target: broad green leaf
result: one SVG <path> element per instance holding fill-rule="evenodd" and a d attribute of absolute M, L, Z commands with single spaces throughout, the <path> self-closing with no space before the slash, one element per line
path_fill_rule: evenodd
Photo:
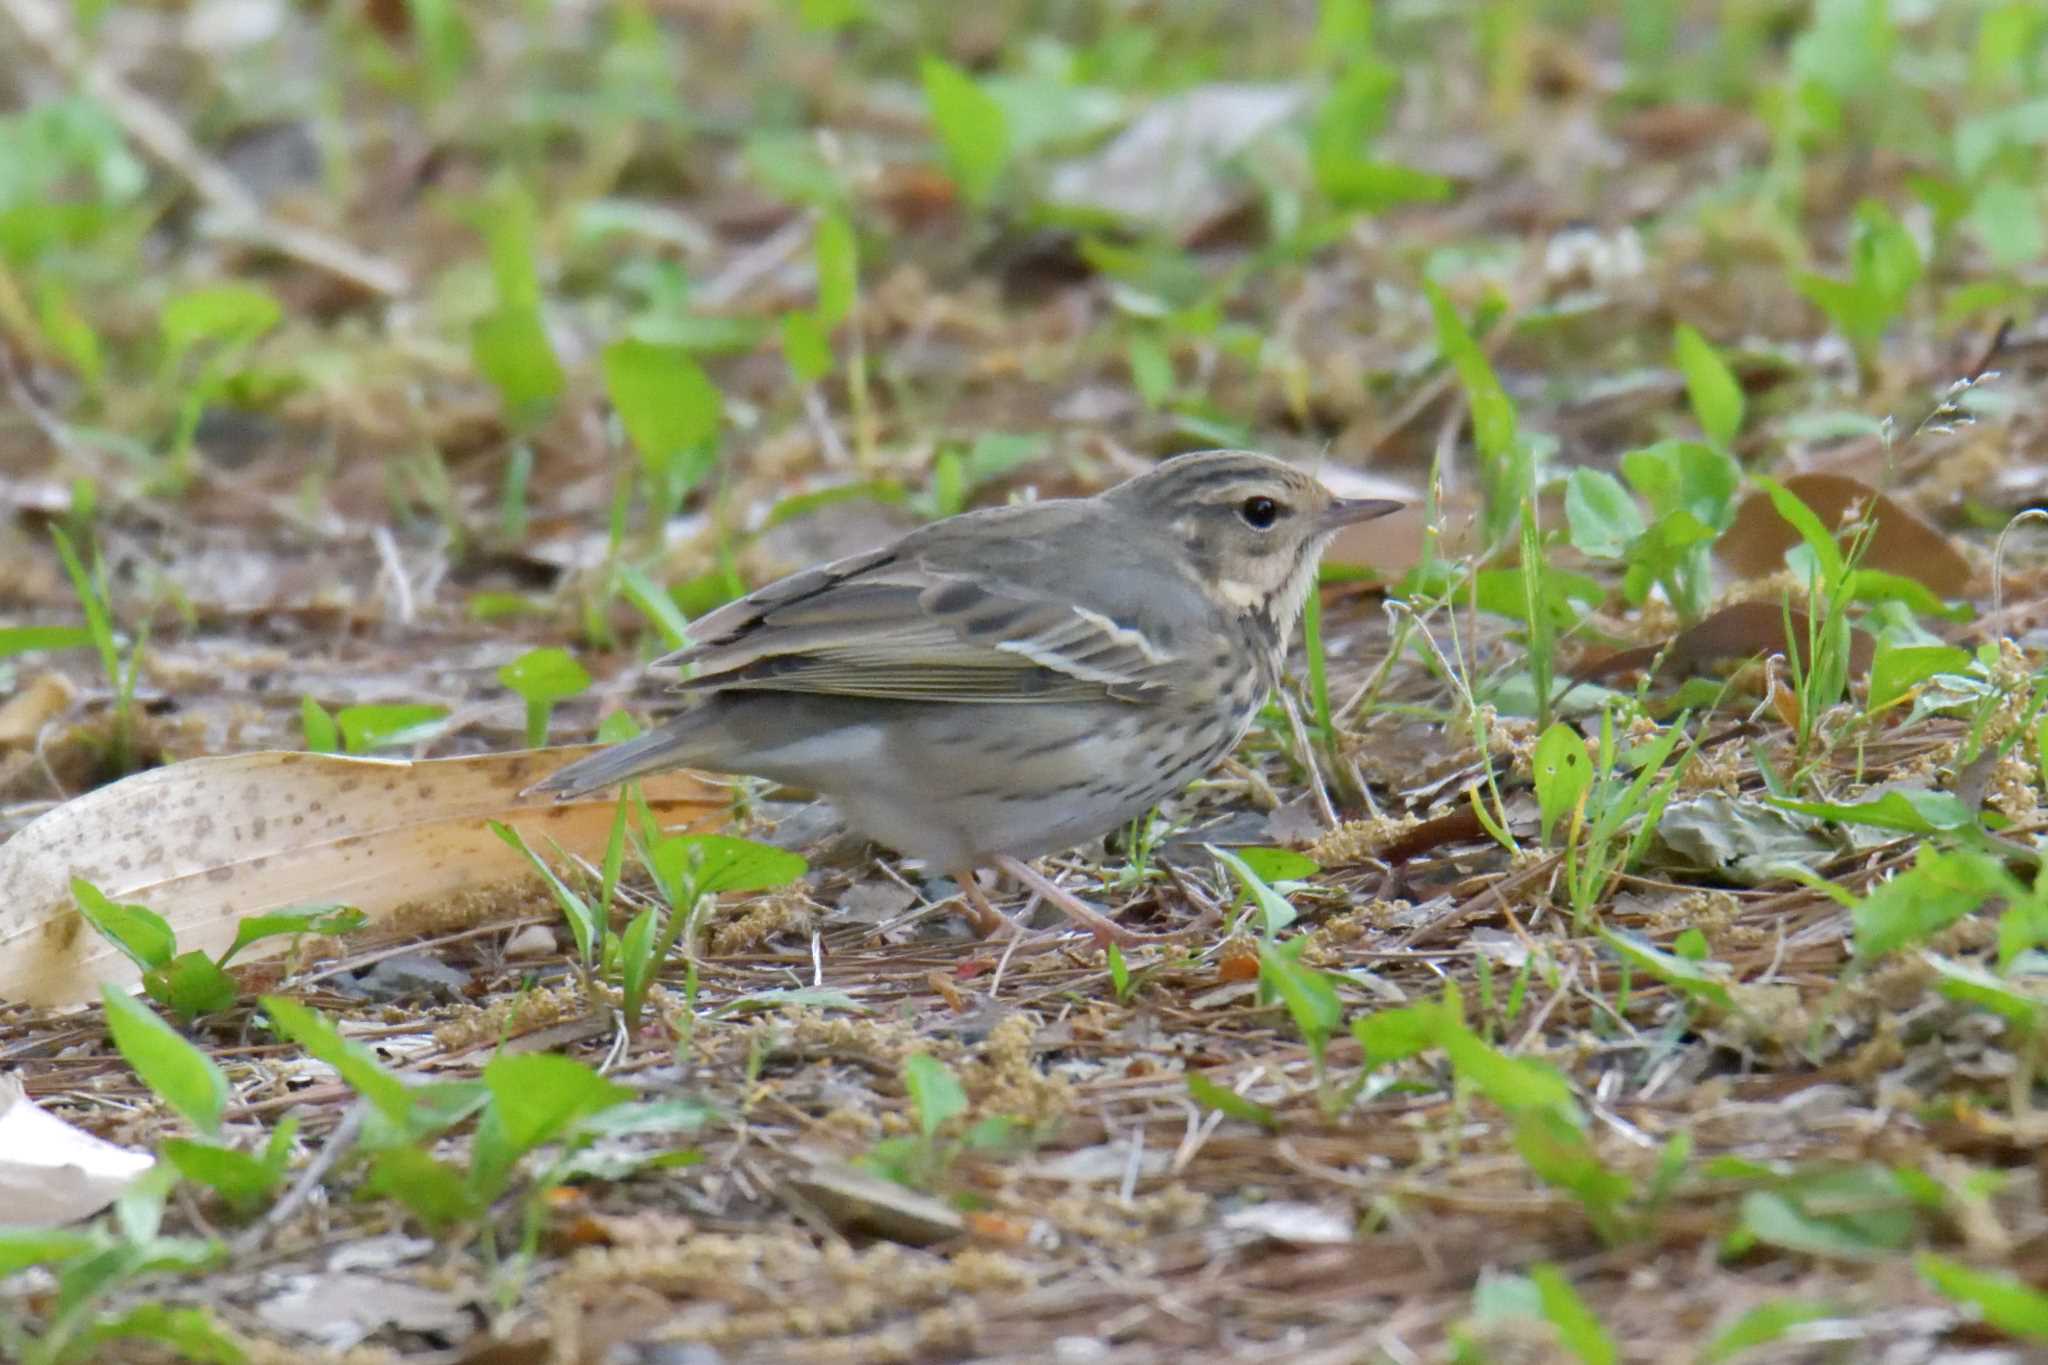
<path fill-rule="evenodd" d="M 1906 699 L 1916 688 L 1939 674 L 1966 672 L 1972 659 L 1967 651 L 1949 645 L 1893 646 L 1881 644 L 1876 651 L 1869 679 L 1868 710 L 1874 714 Z"/>
<path fill-rule="evenodd" d="M 1693 412 L 1710 442 L 1724 448 L 1730 446 L 1742 423 L 1745 404 L 1743 390 L 1733 373 L 1712 345 L 1694 327 L 1681 323 L 1676 329 L 1674 344 L 1676 360 L 1684 378 Z"/>
<path fill-rule="evenodd" d="M 1952 793 L 1918 788 L 1896 788 L 1853 803 L 1832 803 L 1772 798 L 1772 804 L 1807 816 L 1924 835 L 1974 828 L 1979 819 L 1962 800 Z"/>
<path fill-rule="evenodd" d="M 162 1154 L 184 1178 L 212 1189 L 237 1210 L 245 1214 L 260 1206 L 282 1183 L 283 1171 L 254 1156 L 220 1145 L 183 1139 L 169 1139 L 161 1147 Z"/>
<path fill-rule="evenodd" d="M 1613 1365 L 1620 1358 L 1615 1344 L 1596 1316 L 1577 1293 L 1564 1273 L 1554 1263 L 1540 1262 L 1530 1267 L 1530 1277 L 1537 1286 L 1543 1316 L 1552 1324 L 1566 1348 L 1587 1365 Z"/>
<path fill-rule="evenodd" d="M 565 374 L 553 350 L 539 306 L 504 305 L 475 321 L 471 331 L 471 355 L 478 372 L 499 391 L 505 409 L 521 421 L 556 398 L 565 386 Z"/>
<path fill-rule="evenodd" d="M 209 1057 L 142 1004 L 114 986 L 101 987 L 108 1029 L 118 1050 L 145 1084 L 198 1130 L 208 1137 L 218 1136 L 229 1093 L 226 1077 Z"/>
<path fill-rule="evenodd" d="M 1328 1041 L 1342 1025 L 1342 1004 L 1331 975 L 1301 963 L 1285 948 L 1268 939 L 1258 945 L 1261 984 L 1284 1004 L 1319 1068 Z"/>
<path fill-rule="evenodd" d="M 1614 476 L 1603 471 L 1583 468 L 1574 470 L 1567 481 L 1565 505 L 1572 546 L 1584 554 L 1597 558 L 1619 559 L 1647 527 L 1636 500 Z"/>
<path fill-rule="evenodd" d="M 785 360 L 798 383 L 808 385 L 822 380 L 833 371 L 834 357 L 828 329 L 813 312 L 798 309 L 785 315 L 782 321 L 782 346 Z"/>
<path fill-rule="evenodd" d="M 1769 1344 L 1802 1324 L 1835 1316 L 1839 1310 L 1832 1305 L 1820 1302 L 1792 1299 L 1782 1299 L 1765 1303 L 1749 1311 L 1710 1341 L 1701 1351 L 1698 1365 L 1717 1365 L 1738 1356 L 1754 1347 Z"/>
<path fill-rule="evenodd" d="M 1939 850 L 1923 845 L 1915 866 L 1891 877 L 1855 903 L 1852 912 L 1855 956 L 1865 963 L 1925 938 L 1979 908 L 1994 896 L 2016 897 L 2025 894 L 1996 858 L 1971 850 Z"/>
<path fill-rule="evenodd" d="M 75 876 L 71 879 L 70 888 L 81 915 L 95 930 L 111 942 L 142 970 L 147 971 L 167 964 L 176 955 L 175 933 L 163 917 L 141 905 L 114 903 L 89 882 Z"/>
<path fill-rule="evenodd" d="M 1512 1056 L 1483 1041 L 1463 1026 L 1444 1030 L 1441 1041 L 1457 1075 L 1508 1113 L 1543 1110 L 1576 1115 L 1577 1106 L 1568 1083 L 1556 1070 L 1539 1060 Z"/>
<path fill-rule="evenodd" d="M 1261 913 L 1264 933 L 1268 939 L 1274 938 L 1297 918 L 1297 913 L 1287 899 L 1274 890 L 1237 854 L 1214 845 L 1207 845 L 1208 851 L 1232 871 Z"/>
<path fill-rule="evenodd" d="M 1219 1084 L 1200 1071 L 1188 1071 L 1185 1076 L 1189 1096 L 1198 1106 L 1235 1118 L 1251 1122 L 1270 1131 L 1279 1128 L 1279 1118 L 1270 1108 L 1247 1098 Z"/>
<path fill-rule="evenodd" d="M 346 906 L 321 906 L 303 909 L 278 911 L 244 918 L 237 922 L 235 940 L 218 961 L 224 966 L 246 948 L 266 938 L 310 934 L 322 936 L 339 936 L 358 931 L 368 923 L 368 916 L 358 909 Z"/>
<path fill-rule="evenodd" d="M 342 747 L 338 729 L 333 717 L 310 695 L 303 695 L 301 702 L 302 729 L 307 749 L 312 752 L 339 753 Z"/>
<path fill-rule="evenodd" d="M 1557 820 L 1578 808 L 1593 783 L 1594 773 L 1588 746 L 1577 730 L 1564 722 L 1555 722 L 1539 739 L 1532 760 L 1532 774 L 1538 797 L 1542 839 L 1549 844 Z"/>
<path fill-rule="evenodd" d="M 953 1071 L 929 1053 L 917 1052 L 906 1058 L 903 1068 L 903 1080 L 925 1138 L 931 1139 L 940 1127 L 950 1119 L 966 1111 L 968 1104 L 966 1095 Z"/>
<path fill-rule="evenodd" d="M 2019 1340 L 2048 1344 L 2048 1295 L 2022 1279 L 1995 1271 L 1977 1269 L 1936 1253 L 1924 1252 L 1915 1258 L 1915 1268 L 1940 1293 L 1956 1302 L 1974 1309 L 1985 1323 Z"/>
<path fill-rule="evenodd" d="M 445 706 L 424 703 L 402 704 L 364 704 L 342 708 L 334 718 L 349 754 L 364 754 L 379 748 L 417 745 L 437 737 L 445 728 L 448 710 Z"/>
<path fill-rule="evenodd" d="M 532 649 L 498 670 L 498 679 L 505 686 L 529 702 L 554 703 L 577 695 L 590 686 L 590 676 L 572 655 L 557 646 Z"/>
<path fill-rule="evenodd" d="M 262 1008 L 280 1034 L 301 1047 L 310 1056 L 334 1069 L 341 1079 L 395 1127 L 404 1130 L 413 1122 L 416 1096 L 403 1081 L 385 1069 L 366 1046 L 343 1037 L 332 1022 L 315 1010 L 287 997 L 266 996 L 261 999 Z"/>
<path fill-rule="evenodd" d="M 606 1079 L 586 1065 L 557 1053 L 500 1054 L 485 1066 L 482 1079 L 491 1096 L 485 1123 L 495 1124 L 496 1134 L 514 1159 L 543 1144 L 564 1137 L 579 1121 L 632 1099 L 634 1091 Z"/>
<path fill-rule="evenodd" d="M 818 281 L 816 311 L 819 321 L 827 328 L 836 326 L 849 316 L 857 297 L 858 281 L 857 245 L 852 229 L 844 215 L 834 212 L 822 216 L 816 225 L 815 256 Z"/>
<path fill-rule="evenodd" d="M 413 1145 L 400 1145 L 378 1150 L 371 1164 L 370 1176 L 362 1188 L 365 1195 L 394 1198 L 433 1231 L 474 1220 L 483 1214 L 489 1201 L 473 1192 L 461 1171 Z"/>
<path fill-rule="evenodd" d="M 237 997 L 234 981 L 212 958 L 202 951 L 192 950 L 175 956 L 171 961 L 144 973 L 142 983 L 148 996 L 171 1009 L 181 1022 L 188 1025 L 199 1016 L 231 1008 Z"/>
<path fill-rule="evenodd" d="M 1930 953 L 1924 958 L 1937 974 L 1940 993 L 1951 999 L 1976 1006 L 2001 1017 L 2022 1034 L 2038 1034 L 2044 1021 L 2048 1019 L 2048 997 L 2021 989 L 2018 983 L 1974 965 Z"/>
<path fill-rule="evenodd" d="M 1731 1008 L 1733 1001 L 1728 986 L 1728 970 L 1720 964 L 1709 964 L 1662 951 L 1637 935 L 1600 926 L 1598 934 L 1617 954 L 1637 968 L 1687 994 L 1725 1010 Z"/>
<path fill-rule="evenodd" d="M 938 57 L 927 55 L 920 64 L 921 79 L 929 114 L 942 147 L 949 170 L 969 205 L 986 206 L 1009 160 L 1011 143 L 1007 121 L 1000 104 L 961 69 Z"/>
<path fill-rule="evenodd" d="M 1320 864 L 1305 854 L 1277 847 L 1244 847 L 1236 850 L 1237 855 L 1250 870 L 1270 886 L 1281 881 L 1297 881 L 1307 878 L 1320 870 Z"/>
<path fill-rule="evenodd" d="M 662 837 L 651 850 L 652 869 L 664 890 L 674 892 L 685 900 L 701 895 L 772 889 L 788 885 L 804 875 L 809 866 L 801 856 L 773 846 L 733 836 L 705 834 Z"/>
<path fill-rule="evenodd" d="M 612 343 L 603 352 L 601 363 L 606 391 L 648 474 L 670 480 L 676 493 L 689 490 L 709 471 L 725 413 L 722 395 L 699 364 L 682 348 L 628 339 Z"/>
<path fill-rule="evenodd" d="M 167 349 L 175 361 L 201 342 L 215 340 L 234 342 L 253 340 L 280 324 L 285 313 L 276 298 L 267 291 L 249 284 L 229 283 L 206 287 L 179 295 L 167 302 L 159 318 Z"/>

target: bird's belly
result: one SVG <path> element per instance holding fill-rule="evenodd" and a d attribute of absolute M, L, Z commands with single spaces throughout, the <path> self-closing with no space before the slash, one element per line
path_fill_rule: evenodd
<path fill-rule="evenodd" d="M 1162 727 L 1151 709 L 1110 702 L 1099 706 L 947 708 L 917 732 L 892 735 L 887 757 L 862 775 L 851 791 L 828 793 L 853 825 L 876 841 L 949 869 L 983 865 L 999 854 L 1026 859 L 1062 850 L 1112 831 L 1207 771 L 1239 736 L 1234 716 L 1219 715 L 1213 724 Z"/>
<path fill-rule="evenodd" d="M 742 770 L 809 787 L 830 798 L 851 827 L 877 842 L 951 872 L 985 864 L 998 855 L 1028 858 L 1074 846 L 1113 830 L 1207 771 L 1237 740 L 1250 716 L 1229 706 L 1190 713 L 1118 702 L 992 705 L 907 703 L 828 716 L 813 698 L 774 717 L 786 725 L 779 743 L 762 744 L 759 732 Z"/>

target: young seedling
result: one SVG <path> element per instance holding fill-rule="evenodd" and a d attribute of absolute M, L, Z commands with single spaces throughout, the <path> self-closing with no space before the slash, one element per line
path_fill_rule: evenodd
<path fill-rule="evenodd" d="M 532 650 L 500 668 L 498 675 L 500 682 L 523 698 L 526 709 L 525 742 L 528 748 L 538 748 L 546 743 L 549 716 L 554 705 L 587 690 L 591 680 L 587 672 L 565 649 L 545 647 Z"/>

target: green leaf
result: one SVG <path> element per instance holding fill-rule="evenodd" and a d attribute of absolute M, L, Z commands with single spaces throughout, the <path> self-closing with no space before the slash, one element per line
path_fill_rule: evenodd
<path fill-rule="evenodd" d="M 1795 528 L 1821 568 L 1824 584 L 1839 584 L 1845 577 L 1846 565 L 1837 541 L 1812 510 L 1794 493 L 1774 479 L 1757 474 L 1755 481 L 1765 492 L 1779 516 Z"/>
<path fill-rule="evenodd" d="M 1434 316 L 1440 352 L 1460 378 L 1470 405 L 1475 444 L 1484 460 L 1491 462 L 1504 458 L 1515 442 L 1516 418 L 1514 407 L 1494 372 L 1491 364 L 1441 288 L 1432 282 L 1425 282 L 1424 289 Z"/>
<path fill-rule="evenodd" d="M 20 1271 L 34 1266 L 54 1264 L 73 1260 L 102 1246 L 101 1237 L 83 1230 L 49 1227 L 0 1227 L 0 1280 L 4 1280 Z"/>
<path fill-rule="evenodd" d="M 1728 987 L 1728 971 L 1719 964 L 1711 964 L 1662 951 L 1636 934 L 1600 926 L 1598 934 L 1621 957 L 1635 967 L 1687 994 L 1725 1010 L 1733 1007 L 1733 999 Z"/>
<path fill-rule="evenodd" d="M 1699 1357 L 1699 1365 L 1719 1365 L 1755 1347 L 1771 1343 L 1802 1324 L 1835 1316 L 1839 1310 L 1832 1304 L 1805 1300 L 1781 1299 L 1765 1303 L 1749 1311 L 1705 1346 Z"/>
<path fill-rule="evenodd" d="M 1874 714 L 1908 698 L 1916 688 L 1940 674 L 1962 674 L 1969 668 L 1971 657 L 1966 650 L 1946 645 L 1901 646 L 1879 644 L 1869 677 L 1868 712 Z"/>
<path fill-rule="evenodd" d="M 70 889 L 81 914 L 94 929 L 118 948 L 142 970 L 147 971 L 167 964 L 176 953 L 175 935 L 167 921 L 142 905 L 114 903 L 88 881 L 74 876 L 71 880 Z"/>
<path fill-rule="evenodd" d="M 819 322 L 829 330 L 847 319 L 857 299 L 858 281 L 857 244 L 851 227 L 844 215 L 834 212 L 822 216 L 816 225 L 815 256 L 818 281 L 816 311 Z"/>
<path fill-rule="evenodd" d="M 471 355 L 478 372 L 499 391 L 505 408 L 523 423 L 537 410 L 552 402 L 563 390 L 566 377 L 554 352 L 539 307 L 504 305 L 474 322 L 471 332 Z"/>
<path fill-rule="evenodd" d="M 1697 442 L 1669 440 L 1623 454 L 1619 463 L 1624 477 L 1661 518 L 1682 510 L 1713 530 L 1725 529 L 1732 520 L 1735 502 L 1741 483 L 1741 468 L 1728 453 Z"/>
<path fill-rule="evenodd" d="M 1354 1017 L 1349 1028 L 1363 1053 L 1365 1066 L 1370 1069 L 1412 1057 L 1440 1045 L 1448 1030 L 1462 1027 L 1455 1001 L 1428 1001 Z"/>
<path fill-rule="evenodd" d="M 1309 877 L 1320 870 L 1320 864 L 1304 854 L 1291 850 L 1274 847 L 1244 847 L 1236 850 L 1239 858 L 1255 875 L 1270 886 L 1281 881 L 1298 881 Z"/>
<path fill-rule="evenodd" d="M 658 971 L 659 965 L 654 956 L 656 917 L 652 907 L 637 913 L 620 936 L 620 984 L 625 1014 L 629 1025 L 637 1025 L 647 992 Z"/>
<path fill-rule="evenodd" d="M 671 650 L 681 648 L 687 639 L 687 621 L 668 592 L 657 584 L 638 566 L 622 562 L 615 566 L 614 573 L 619 590 L 655 627 L 662 637 L 665 647 Z"/>
<path fill-rule="evenodd" d="M 394 1198 L 433 1231 L 478 1219 L 488 1207 L 488 1199 L 473 1192 L 463 1173 L 418 1147 L 403 1145 L 378 1150 L 371 1164 L 370 1176 L 362 1188 L 366 1196 Z"/>
<path fill-rule="evenodd" d="M 1974 1268 L 1935 1253 L 1923 1252 L 1915 1258 L 1915 1268 L 1937 1291 L 1956 1302 L 1975 1309 L 1983 1322 L 2014 1338 L 2037 1343 L 2048 1343 L 2048 1295 L 2014 1276 Z"/>
<path fill-rule="evenodd" d="M 835 361 L 828 329 L 814 313 L 796 309 L 782 318 L 782 344 L 785 360 L 798 383 L 807 385 L 820 381 L 831 373 Z"/>
<path fill-rule="evenodd" d="M 415 1112 L 415 1095 L 401 1079 L 386 1070 L 366 1046 L 343 1037 L 332 1023 L 317 1011 L 283 996 L 264 996 L 259 1003 L 280 1034 L 299 1045 L 308 1055 L 334 1069 L 341 1079 L 395 1127 L 403 1130 L 411 1127 Z"/>
<path fill-rule="evenodd" d="M 926 55 L 920 63 L 921 80 L 929 113 L 943 150 L 949 171 L 968 203 L 977 208 L 986 206 L 1009 159 L 1011 143 L 1007 121 L 999 101 L 980 88 L 964 71 L 939 57 Z"/>
<path fill-rule="evenodd" d="M 306 747 L 311 752 L 339 753 L 342 746 L 337 726 L 332 716 L 310 695 L 303 695 L 301 702 L 301 718 Z"/>
<path fill-rule="evenodd" d="M 1342 1003 L 1331 976 L 1299 962 L 1291 952 L 1268 939 L 1259 944 L 1260 983 L 1284 1004 L 1319 1069 L 1329 1039 L 1342 1025 Z"/>
<path fill-rule="evenodd" d="M 144 973 L 142 984 L 149 997 L 170 1008 L 181 1022 L 188 1025 L 199 1016 L 233 1007 L 237 997 L 234 981 L 210 956 L 198 949 L 176 955 L 170 962 Z"/>
<path fill-rule="evenodd" d="M 325 936 L 341 936 L 358 931 L 368 923 L 368 916 L 357 908 L 346 906 L 320 906 L 302 909 L 286 910 L 245 917 L 237 922 L 235 940 L 217 961 L 223 966 L 248 947 L 266 938 L 310 934 Z"/>
<path fill-rule="evenodd" d="M 570 928 L 577 947 L 578 960 L 586 964 L 595 962 L 594 954 L 600 943 L 603 926 L 596 913 L 582 896 L 566 884 L 547 862 L 529 847 L 518 831 L 497 821 L 487 821 L 487 827 L 505 844 L 524 856 L 552 893 Z"/>
<path fill-rule="evenodd" d="M 1567 481 L 1565 504 L 1571 544 L 1582 553 L 1597 558 L 1618 559 L 1626 552 L 1631 542 L 1644 533 L 1645 521 L 1634 497 L 1611 475 L 1597 469 L 1575 469 Z"/>
<path fill-rule="evenodd" d="M 2041 196 L 2036 185 L 2023 184 L 2004 176 L 1993 177 L 1977 190 L 1966 223 L 1985 247 L 1994 264 L 2002 270 L 2015 270 L 2040 260 L 2048 251 L 2048 233 L 2044 233 Z"/>
<path fill-rule="evenodd" d="M 968 1104 L 966 1095 L 953 1071 L 942 1062 L 928 1053 L 918 1052 L 906 1057 L 903 1068 L 903 1080 L 918 1118 L 921 1132 L 926 1139 L 932 1138 L 940 1127 L 950 1119 L 966 1111 Z"/>
<path fill-rule="evenodd" d="M 1252 1122 L 1269 1131 L 1278 1130 L 1279 1118 L 1270 1108 L 1249 1099 L 1219 1084 L 1200 1071 L 1188 1071 L 1185 1079 L 1189 1096 L 1198 1106 L 1238 1119 Z"/>
<path fill-rule="evenodd" d="M 1853 803 L 1832 803 L 1770 798 L 1772 805 L 1812 817 L 1924 835 L 1975 828 L 1979 817 L 1954 793 L 1917 788 L 1896 788 Z"/>
<path fill-rule="evenodd" d="M 1890 878 L 1854 904 L 1852 911 L 1855 956 L 1866 963 L 1928 936 L 1978 909 L 1986 901 L 1997 896 L 2017 897 L 2025 894 L 1996 858 L 1970 850 L 1942 851 L 1923 845 L 1915 866 Z"/>
<path fill-rule="evenodd" d="M 1884 1261 L 1908 1244 L 1914 1233 L 1914 1214 L 1891 1173 L 1868 1167 L 1806 1176 L 1780 1190 L 1752 1190 L 1741 1199 L 1740 1232 L 1760 1242 L 1809 1255 L 1864 1262 Z"/>
<path fill-rule="evenodd" d="M 689 490 L 711 470 L 724 417 L 723 396 L 699 364 L 682 348 L 628 339 L 612 343 L 603 351 L 601 366 L 607 393 L 649 476 L 669 480 L 676 495 Z"/>
<path fill-rule="evenodd" d="M 261 1205 L 282 1183 L 283 1172 L 258 1158 L 220 1145 L 183 1139 L 170 1139 L 162 1144 L 162 1154 L 184 1178 L 212 1189 L 244 1216 Z"/>
<path fill-rule="evenodd" d="M 2048 1019 L 2048 999 L 2019 989 L 2014 983 L 1981 967 L 1929 953 L 1925 959 L 1938 975 L 1938 988 L 1945 997 L 1981 1008 L 2004 1019 L 2022 1034 L 2039 1034 L 2043 1022 Z"/>
<path fill-rule="evenodd" d="M 1530 1277 L 1537 1286 L 1543 1315 L 1554 1327 L 1566 1348 L 1587 1365 L 1613 1365 L 1619 1358 L 1618 1350 L 1608 1333 L 1559 1268 L 1550 1262 L 1539 1262 L 1530 1267 Z"/>
<path fill-rule="evenodd" d="M 348 753 L 361 755 L 378 748 L 412 746 L 431 740 L 443 731 L 448 714 L 447 707 L 426 703 L 402 704 L 368 704 L 345 707 L 337 713 L 335 720 Z"/>
<path fill-rule="evenodd" d="M 655 875 L 664 888 L 694 888 L 695 895 L 774 889 L 794 882 L 808 871 L 808 864 L 801 856 L 773 846 L 733 836 L 708 834 L 663 837 L 653 848 L 651 858 Z"/>
<path fill-rule="evenodd" d="M 208 1056 L 126 992 L 111 986 L 101 987 L 108 1029 L 119 1052 L 146 1085 L 204 1135 L 217 1137 L 230 1090 L 224 1075 Z"/>
<path fill-rule="evenodd" d="M 478 1132 L 476 1165 L 482 1170 L 476 1188 L 485 1192 L 498 1188 L 497 1179 L 521 1157 L 541 1145 L 564 1137 L 582 1120 L 633 1098 L 632 1090 L 608 1080 L 578 1061 L 553 1053 L 500 1054 L 485 1066 L 482 1078 L 491 1098 Z"/>
<path fill-rule="evenodd" d="M 543 647 L 531 650 L 498 669 L 499 682 L 529 702 L 554 703 L 575 696 L 589 687 L 591 679 L 579 662 L 565 650 L 557 647 Z"/>
<path fill-rule="evenodd" d="M 67 1360 L 103 1360 L 113 1358 L 90 1348 L 118 1340 L 146 1340 L 171 1350 L 178 1360 L 196 1365 L 241 1365 L 247 1357 L 232 1336 L 222 1328 L 208 1309 L 200 1307 L 178 1307 L 159 1302 L 146 1302 L 115 1315 L 98 1318 L 68 1344 L 74 1349 L 64 1355 Z"/>
<path fill-rule="evenodd" d="M 1549 844 L 1557 820 L 1577 808 L 1593 784 L 1594 773 L 1588 746 L 1577 730 L 1565 722 L 1556 722 L 1540 737 L 1532 758 L 1532 774 L 1538 797 L 1542 839 Z"/>
<path fill-rule="evenodd" d="M 53 651 L 90 646 L 94 643 L 92 632 L 84 626 L 21 626 L 0 628 L 0 658 L 28 652 Z"/>
<path fill-rule="evenodd" d="M 1724 448 L 1731 445 L 1742 424 L 1745 405 L 1744 393 L 1736 377 L 1716 350 L 1697 330 L 1681 322 L 1676 329 L 1674 341 L 1675 357 L 1684 379 L 1695 416 L 1710 442 Z"/>
<path fill-rule="evenodd" d="M 1568 1082 L 1555 1069 L 1538 1060 L 1511 1056 L 1490 1045 L 1463 1026 L 1443 1029 L 1441 1041 L 1455 1073 L 1496 1105 L 1512 1114 L 1541 1110 L 1576 1115 L 1577 1107 Z"/>
<path fill-rule="evenodd" d="M 257 286 L 230 282 L 177 295 L 166 303 L 158 320 L 173 364 L 201 342 L 216 340 L 232 343 L 251 341 L 280 324 L 285 312 L 274 296 Z"/>
<path fill-rule="evenodd" d="M 1214 845 L 1205 845 L 1209 852 L 1230 869 L 1261 911 L 1265 936 L 1270 939 L 1276 936 L 1297 918 L 1297 913 L 1287 899 L 1274 890 L 1238 855 Z"/>

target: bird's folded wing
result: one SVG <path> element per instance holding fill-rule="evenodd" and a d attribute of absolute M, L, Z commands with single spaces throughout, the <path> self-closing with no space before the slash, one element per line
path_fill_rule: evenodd
<path fill-rule="evenodd" d="M 1153 701 L 1171 685 L 1177 660 L 1137 626 L 1076 605 L 1035 595 L 1011 583 L 884 554 L 870 554 L 793 575 L 699 619 L 690 629 L 694 643 L 660 662 L 695 667 L 680 690 L 736 689 L 794 691 L 905 700 L 1026 703 L 1080 700 Z"/>

